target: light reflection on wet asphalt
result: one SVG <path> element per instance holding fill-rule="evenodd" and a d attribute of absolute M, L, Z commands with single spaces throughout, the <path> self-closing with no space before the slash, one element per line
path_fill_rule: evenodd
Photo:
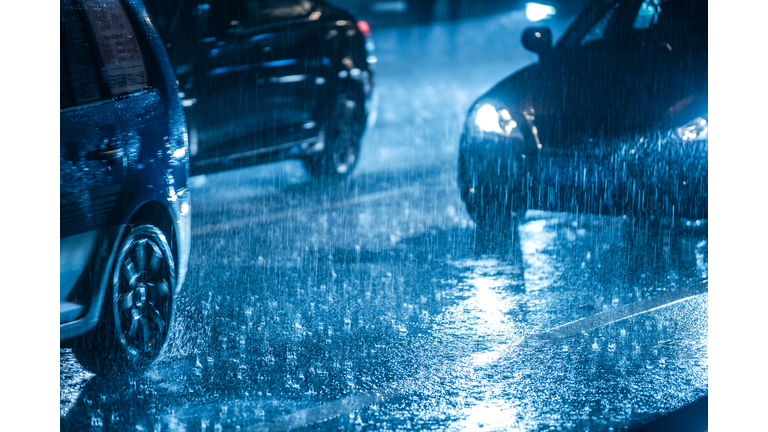
<path fill-rule="evenodd" d="M 510 72 L 533 60 L 530 56 L 491 59 L 487 68 L 450 58 L 443 50 L 426 57 L 413 42 L 398 58 L 399 32 L 379 31 L 380 62 L 376 80 L 381 100 L 378 124 L 366 133 L 360 163 L 350 183 L 329 190 L 312 183 L 296 161 L 195 178 L 192 185 L 194 239 L 188 279 L 177 305 L 177 320 L 166 354 L 144 378 L 107 381 L 83 371 L 66 348 L 61 353 L 61 430 L 364 430 L 429 429 L 468 430 L 619 429 L 689 403 L 707 393 L 707 226 L 668 230 L 639 229 L 623 218 L 529 211 L 517 232 L 477 235 L 455 186 L 458 133 L 470 100 Z M 425 46 L 451 32 L 438 26 L 417 35 Z M 473 27 L 494 28 L 482 20 L 466 24 L 465 37 Z M 567 337 L 546 339 L 552 329 L 567 329 Z M 617 321 L 610 318 L 610 311 L 629 311 Z M 519 24 L 497 18 L 501 29 Z M 411 63 L 423 56 L 422 69 Z M 517 41 L 519 28 L 509 30 Z"/>

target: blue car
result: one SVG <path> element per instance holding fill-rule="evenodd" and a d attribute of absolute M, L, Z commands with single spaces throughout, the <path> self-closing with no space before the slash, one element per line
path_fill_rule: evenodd
<path fill-rule="evenodd" d="M 539 56 L 540 61 L 507 77 L 478 99 L 469 111 L 460 143 L 458 181 L 462 199 L 477 222 L 510 222 L 530 209 L 633 216 L 637 219 L 664 223 L 681 219 L 699 220 L 708 218 L 708 117 L 707 0 L 596 0 L 583 10 L 554 46 L 549 27 L 526 28 L 521 43 Z"/>
<path fill-rule="evenodd" d="M 189 155 L 185 118 L 171 66 L 159 37 L 142 3 L 134 0 L 60 0 L 60 337 L 63 346 L 70 346 L 81 365 L 97 374 L 142 372 L 161 354 L 173 322 L 175 299 L 183 283 L 190 253 L 190 199 L 187 184 Z"/>

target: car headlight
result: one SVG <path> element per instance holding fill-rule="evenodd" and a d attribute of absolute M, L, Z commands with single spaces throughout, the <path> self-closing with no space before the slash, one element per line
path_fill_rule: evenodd
<path fill-rule="evenodd" d="M 512 117 L 508 109 L 504 108 L 498 108 L 486 103 L 487 104 L 481 104 L 474 110 L 473 115 L 474 119 L 472 122 L 474 126 L 482 132 L 489 132 L 498 134 L 504 136 L 510 137 L 514 136 L 522 138 L 518 125 Z"/>
<path fill-rule="evenodd" d="M 526 3 L 526 15 L 531 22 L 539 21 L 543 19 L 550 18 L 556 14 L 556 10 L 554 7 L 547 5 L 535 3 Z"/>
<path fill-rule="evenodd" d="M 693 120 L 676 129 L 677 136 L 684 142 L 689 142 L 706 139 L 708 134 L 708 120 L 707 116 L 697 117 Z"/>

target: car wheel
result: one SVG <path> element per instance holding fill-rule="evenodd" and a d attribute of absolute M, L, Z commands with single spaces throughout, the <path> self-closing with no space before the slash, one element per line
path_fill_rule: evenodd
<path fill-rule="evenodd" d="M 472 172 L 466 152 L 460 152 L 458 180 L 462 200 L 465 204 L 468 213 L 479 227 L 509 227 L 523 218 L 527 208 L 527 200 L 524 193 L 509 190 L 504 184 L 487 184 L 478 179 L 480 173 Z"/>
<path fill-rule="evenodd" d="M 351 96 L 343 94 L 336 99 L 330 118 L 324 128 L 325 147 L 323 151 L 303 161 L 306 169 L 314 178 L 333 180 L 340 180 L 346 178 L 353 170 L 359 157 L 360 143 L 365 124 L 364 104 Z"/>
<path fill-rule="evenodd" d="M 481 186 L 473 193 L 466 192 L 463 197 L 468 212 L 478 226 L 511 226 L 513 222 L 521 220 L 526 211 L 525 198 L 523 194 L 505 191 L 503 186 Z"/>
<path fill-rule="evenodd" d="M 175 280 L 174 258 L 165 236 L 161 230 L 151 225 L 129 226 L 128 231 L 119 245 L 109 278 L 100 321 L 94 329 L 77 339 L 73 346 L 73 352 L 82 366 L 98 375 L 109 375 L 113 373 L 143 373 L 160 354 L 165 344 L 173 320 Z"/>

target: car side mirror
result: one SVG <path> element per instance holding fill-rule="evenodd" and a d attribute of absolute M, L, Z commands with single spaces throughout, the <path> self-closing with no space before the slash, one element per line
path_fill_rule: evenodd
<path fill-rule="evenodd" d="M 549 27 L 531 27 L 525 29 L 522 36 L 522 45 L 528 50 L 538 54 L 541 57 L 545 57 L 549 55 L 553 49 L 552 44 L 552 34 Z"/>

